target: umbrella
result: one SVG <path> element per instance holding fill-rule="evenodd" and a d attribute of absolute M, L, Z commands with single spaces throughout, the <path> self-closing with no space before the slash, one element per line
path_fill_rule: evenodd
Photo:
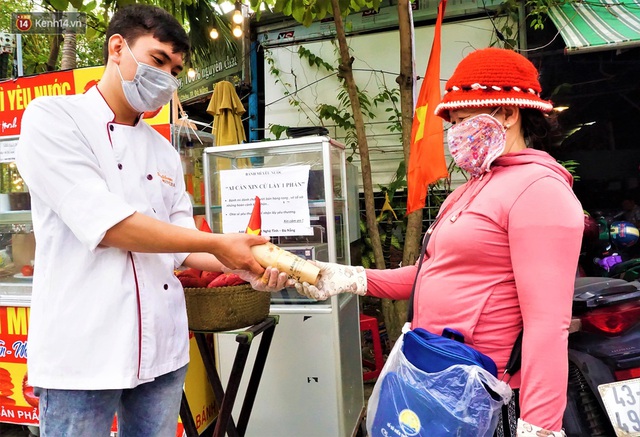
<path fill-rule="evenodd" d="M 215 85 L 213 93 L 206 112 L 214 117 L 213 130 L 215 137 L 216 146 L 238 144 L 243 143 L 246 139 L 245 134 L 241 119 L 241 115 L 246 112 L 244 107 L 236 92 L 233 84 L 227 81 L 220 81 Z"/>

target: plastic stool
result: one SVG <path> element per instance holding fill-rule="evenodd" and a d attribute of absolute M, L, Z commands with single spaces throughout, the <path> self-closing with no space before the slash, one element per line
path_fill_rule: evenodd
<path fill-rule="evenodd" d="M 370 331 L 371 333 L 373 345 L 374 357 L 375 362 L 364 360 L 362 361 L 363 366 L 373 370 L 363 373 L 363 380 L 365 381 L 373 379 L 378 377 L 384 365 L 380 338 L 377 319 L 373 317 L 362 314 L 360 314 L 360 331 Z"/>

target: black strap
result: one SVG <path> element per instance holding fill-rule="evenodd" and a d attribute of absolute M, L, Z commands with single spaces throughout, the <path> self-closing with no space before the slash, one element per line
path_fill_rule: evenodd
<path fill-rule="evenodd" d="M 418 267 L 412 288 L 408 309 L 408 314 L 407 321 L 412 322 L 414 313 L 413 315 L 414 297 L 419 273 L 423 263 L 427 245 L 430 238 L 431 232 L 431 227 L 425 234 L 423 239 L 423 243 L 421 249 L 419 262 Z"/>
<path fill-rule="evenodd" d="M 511 352 L 510 357 L 505 367 L 505 374 L 512 376 L 520 370 L 522 362 L 522 350 L 523 330 L 521 330 L 515 342 Z"/>
<path fill-rule="evenodd" d="M 408 309 L 408 316 L 407 318 L 408 322 L 412 322 L 414 314 L 414 300 L 418 277 L 420 271 L 423 263 L 426 250 L 435 222 L 425 234 L 421 248 L 420 257 L 416 274 L 412 288 Z M 505 369 L 505 374 L 512 376 L 521 369 L 522 347 L 523 331 L 521 330 L 515 342 Z"/>

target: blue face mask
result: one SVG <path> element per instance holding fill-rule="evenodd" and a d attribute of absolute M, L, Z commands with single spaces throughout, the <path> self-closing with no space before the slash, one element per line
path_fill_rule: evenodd
<path fill-rule="evenodd" d="M 138 112 L 154 111 L 168 103 L 179 86 L 178 80 L 170 74 L 163 71 L 150 65 L 138 62 L 125 40 L 126 47 L 137 65 L 137 69 L 133 80 L 129 81 L 125 81 L 121 73 L 118 65 L 116 65 L 121 78 L 123 92 L 127 101 L 132 108 Z"/>

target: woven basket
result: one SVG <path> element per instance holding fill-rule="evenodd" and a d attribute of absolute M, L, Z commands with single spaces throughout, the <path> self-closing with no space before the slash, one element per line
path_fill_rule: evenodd
<path fill-rule="evenodd" d="M 270 307 L 270 293 L 255 290 L 248 284 L 235 286 L 206 288 L 184 288 L 185 295 L 189 329 L 193 331 L 223 331 L 241 328 L 261 322 L 268 316 Z"/>

